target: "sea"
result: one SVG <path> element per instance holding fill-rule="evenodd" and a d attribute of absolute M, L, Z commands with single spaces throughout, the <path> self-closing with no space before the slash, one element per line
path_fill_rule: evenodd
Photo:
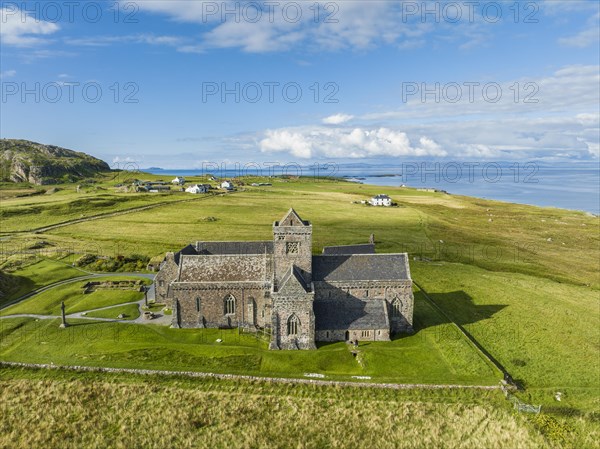
<path fill-rule="evenodd" d="M 522 204 L 584 211 L 596 215 L 600 215 L 600 169 L 599 160 L 563 163 L 533 162 L 524 163 L 504 162 L 479 163 L 475 162 L 418 162 L 395 165 L 357 164 L 316 164 L 310 166 L 294 164 L 275 166 L 260 166 L 257 162 L 253 164 L 192 169 L 164 169 L 153 167 L 141 171 L 158 175 L 173 176 L 196 176 L 210 173 L 216 177 L 230 179 L 246 175 L 298 175 L 318 178 L 328 176 L 343 178 L 348 181 L 381 186 L 381 193 L 385 193 L 385 186 L 402 186 L 442 190 L 449 193 Z"/>

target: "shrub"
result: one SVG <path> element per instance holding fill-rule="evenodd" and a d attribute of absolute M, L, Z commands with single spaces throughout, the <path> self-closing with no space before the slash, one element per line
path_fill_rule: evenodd
<path fill-rule="evenodd" d="M 567 424 L 558 420 L 554 417 L 543 413 L 539 413 L 532 417 L 532 421 L 547 438 L 562 445 L 569 441 L 573 429 Z"/>
<path fill-rule="evenodd" d="M 124 255 L 118 255 L 114 257 L 100 258 L 96 256 L 88 255 L 82 257 L 76 262 L 77 266 L 87 266 L 94 271 L 113 272 L 118 272 L 137 271 L 145 269 L 150 260 L 151 259 L 147 256 L 136 254 L 126 256 Z M 84 258 L 89 256 L 88 260 Z"/>
<path fill-rule="evenodd" d="M 92 254 L 85 254 L 79 258 L 75 263 L 76 266 L 80 267 L 88 265 L 92 263 L 96 262 L 97 258 L 98 257 Z"/>

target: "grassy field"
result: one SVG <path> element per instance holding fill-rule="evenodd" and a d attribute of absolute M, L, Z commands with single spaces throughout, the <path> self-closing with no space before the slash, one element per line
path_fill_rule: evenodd
<path fill-rule="evenodd" d="M 293 393 L 251 383 L 234 391 L 225 384 L 207 387 L 205 382 L 183 381 L 160 383 L 155 397 L 139 399 L 135 411 L 141 416 L 163 406 L 168 418 L 196 416 L 194 401 L 224 401 L 234 414 L 205 404 L 206 416 L 217 416 L 192 429 L 186 420 L 181 440 L 171 432 L 159 433 L 166 446 L 201 447 L 259 447 L 278 440 L 278 447 L 359 447 L 368 437 L 371 447 L 524 447 L 595 448 L 600 438 L 600 220 L 583 212 L 518 205 L 404 188 L 378 187 L 321 179 L 247 179 L 273 183 L 272 187 L 247 187 L 232 194 L 179 203 L 188 194 L 149 195 L 114 192 L 114 180 L 107 179 L 78 195 L 70 185 L 53 194 L 23 197 L 0 187 L 8 228 L 4 228 L 3 251 L 39 246 L 42 240 L 54 249 L 77 253 L 62 260 L 71 264 L 84 252 L 109 256 L 140 254 L 155 258 L 197 240 L 252 240 L 272 238 L 271 225 L 291 207 L 313 223 L 314 252 L 327 245 L 365 243 L 374 232 L 379 252 L 410 252 L 412 277 L 443 312 L 439 313 L 416 287 L 415 334 L 387 343 L 362 343 L 356 359 L 344 344 L 322 345 L 317 352 L 269 352 L 264 341 L 232 332 L 204 330 L 173 330 L 161 327 L 86 321 L 59 333 L 58 320 L 0 319 L 0 360 L 49 363 L 180 369 L 294 377 L 309 372 L 346 380 L 354 375 L 371 376 L 373 381 L 435 383 L 494 384 L 499 376 L 456 328 L 452 320 L 477 340 L 525 389 L 517 394 L 525 402 L 542 405 L 542 413 L 534 417 L 514 415 L 500 393 L 478 393 L 458 399 L 447 389 L 430 398 L 429 393 L 366 393 L 325 388 L 314 395 L 301 387 Z M 149 382 L 134 378 L 111 382 L 72 373 L 61 396 L 94 390 L 100 398 L 118 396 L 120 407 L 128 407 L 122 381 L 140 395 Z M 112 298 L 85 304 L 76 287 L 64 287 L 1 312 L 2 316 L 17 310 L 55 314 L 61 298 L 67 298 L 68 312 L 98 304 L 123 304 Z M 55 379 L 67 374 L 35 374 L 9 371 L 11 402 L 35 397 L 36 388 L 62 389 Z M 38 235 L 27 231 L 36 227 L 161 201 L 161 207 L 67 225 Z M 89 447 L 110 445 L 122 431 L 117 417 L 101 415 L 101 427 L 113 430 L 90 436 Z M 400 207 L 374 208 L 355 203 L 381 191 L 388 193 Z M 248 415 L 259 416 L 267 406 L 278 425 L 266 430 Z M 471 427 L 449 419 L 455 406 L 471 412 Z M 198 392 L 174 413 L 175 400 L 197 386 Z M 51 441 L 52 435 L 18 435 L 17 441 Z M 291 431 L 282 431 L 286 412 L 294 417 Z M 57 415 L 63 411 L 61 401 L 47 401 Z M 20 222 L 17 211 L 38 207 L 43 209 L 24 214 Z M 2 425 L 6 435 L 14 435 L 18 427 Z M 136 432 L 142 448 L 151 438 Z M 54 206 L 70 212 L 54 215 L 48 212 Z M 303 433 L 301 423 L 320 422 Z M 28 275 L 13 273 L 33 279 L 38 271 L 30 267 Z M 97 313 L 112 318 L 117 308 Z M 245 416 L 230 427 L 227 418 Z M 318 394 L 335 402 L 320 404 Z M 65 432 L 73 434 L 75 427 L 65 424 Z M 238 426 L 255 439 L 245 439 Z M 83 205 L 82 198 L 98 200 Z M 18 186 L 22 195 L 28 186 Z M 560 390 L 562 401 L 554 399 Z M 254 423 L 252 432 L 245 426 Z"/>
<path fill-rule="evenodd" d="M 450 263 L 430 264 L 414 261 L 411 265 L 412 275 L 451 319 L 461 325 L 498 359 L 513 376 L 528 386 L 542 387 L 561 386 L 564 390 L 570 387 L 599 388 L 600 360 L 597 353 L 600 340 L 600 313 L 598 292 L 587 288 L 514 273 L 491 272 L 476 267 Z"/>
<path fill-rule="evenodd" d="M 382 448 L 462 448 L 471 449 L 490 448 L 503 449 L 548 448 L 552 447 L 536 428 L 525 417 L 513 413 L 497 394 L 477 391 L 373 390 L 233 381 L 170 379 L 158 377 L 138 377 L 133 375 L 53 373 L 7 369 L 0 373 L 0 447 L 125 448 L 252 448 L 263 447 L 316 448 L 361 448 L 365 447 Z M 30 402 L 32 396 L 45 406 L 41 414 Z M 34 424 L 29 432 L 22 432 L 23 425 Z"/>
<path fill-rule="evenodd" d="M 108 175 L 99 178 L 96 183 L 82 186 L 78 193 L 76 184 L 61 184 L 44 189 L 37 186 L 28 186 L 22 183 L 16 186 L 9 183 L 0 183 L 0 200 L 3 206 L 0 212 L 0 219 L 2 223 L 1 234 L 7 234 L 12 232 L 31 231 L 43 227 L 99 215 L 104 215 L 132 209 L 185 200 L 203 199 L 202 196 L 193 196 L 174 190 L 173 194 L 138 194 L 134 192 L 127 193 L 120 190 L 114 186 L 121 184 L 124 179 Z"/>
<path fill-rule="evenodd" d="M 116 306 L 101 310 L 93 311 L 85 313 L 87 317 L 100 318 L 109 318 L 114 319 L 123 313 L 124 319 L 129 320 L 133 320 L 137 319 L 140 315 L 139 308 L 137 304 L 125 304 L 127 305 Z"/>
<path fill-rule="evenodd" d="M 26 266 L 18 270 L 4 272 L 2 277 L 3 285 L 2 290 L 3 294 L 0 298 L 0 306 L 32 291 L 55 282 L 86 275 L 85 273 L 59 261 L 45 259 Z"/>
<path fill-rule="evenodd" d="M 359 357 L 354 357 L 346 343 L 324 344 L 315 352 L 268 351 L 266 339 L 258 339 L 252 334 L 241 334 L 236 330 L 200 329 L 171 329 L 160 326 L 148 326 L 81 320 L 68 320 L 72 326 L 65 330 L 58 328 L 59 320 L 37 320 L 29 318 L 8 318 L 0 320 L 3 338 L 0 348 L 0 360 L 23 362 L 69 364 L 126 368 L 138 368 L 203 371 L 285 377 L 302 377 L 308 373 L 322 374 L 332 379 L 352 380 L 352 376 L 368 376 L 375 382 L 495 385 L 501 377 L 500 373 L 487 363 L 459 332 L 417 294 L 415 317 L 415 335 L 399 337 L 392 342 L 361 342 L 358 349 Z M 86 314 L 114 319 L 119 312 L 109 310 Z M 57 305 L 53 303 L 47 310 L 58 313 Z M 10 308 L 5 314 L 15 314 Z M 74 304 L 70 297 L 66 304 Z M 85 308 L 77 305 L 77 310 Z"/>
<path fill-rule="evenodd" d="M 327 245 L 366 242 L 371 233 L 375 234 L 380 252 L 405 251 L 425 257 L 469 264 L 492 270 L 508 271 L 541 276 L 560 281 L 600 287 L 597 261 L 600 257 L 597 218 L 581 213 L 556 209 L 538 208 L 400 188 L 385 188 L 401 207 L 388 209 L 368 207 L 352 203 L 366 198 L 380 191 L 381 187 L 323 180 L 317 183 L 302 181 L 274 183 L 273 187 L 249 188 L 242 192 L 181 204 L 171 204 L 155 209 L 80 223 L 50 231 L 46 236 L 59 244 L 85 248 L 109 255 L 118 251 L 156 256 L 168 250 L 177 250 L 194 240 L 233 240 L 270 239 L 272 222 L 278 219 L 291 206 L 313 222 L 315 252 Z M 214 217 L 216 221 L 207 221 L 206 217 Z M 572 264 L 562 263 L 568 258 Z"/>
<path fill-rule="evenodd" d="M 0 311 L 0 316 L 20 314 L 60 315 L 61 311 L 60 306 L 61 302 L 65 301 L 65 312 L 68 314 L 141 300 L 145 296 L 141 293 L 131 290 L 110 290 L 100 289 L 87 294 L 83 293 L 83 286 L 89 281 L 78 281 L 46 291 Z M 100 278 L 104 281 L 113 281 L 135 279 L 150 283 L 149 279 L 132 277 L 114 276 Z"/>

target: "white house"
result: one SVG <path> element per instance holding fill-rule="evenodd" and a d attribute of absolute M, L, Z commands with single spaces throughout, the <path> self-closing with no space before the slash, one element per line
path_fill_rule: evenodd
<path fill-rule="evenodd" d="M 177 176 L 170 182 L 175 185 L 184 185 L 185 183 L 185 179 L 186 178 Z"/>
<path fill-rule="evenodd" d="M 234 188 L 234 186 L 232 182 L 227 180 L 221 183 L 221 188 L 227 190 L 233 190 Z"/>
<path fill-rule="evenodd" d="M 197 184 L 195 185 L 190 186 L 184 190 L 186 191 L 186 192 L 195 194 L 208 193 L 210 186 L 206 184 Z"/>
<path fill-rule="evenodd" d="M 390 206 L 392 205 L 392 201 L 390 197 L 388 195 L 384 194 L 379 194 L 369 199 L 369 203 L 374 206 Z"/>

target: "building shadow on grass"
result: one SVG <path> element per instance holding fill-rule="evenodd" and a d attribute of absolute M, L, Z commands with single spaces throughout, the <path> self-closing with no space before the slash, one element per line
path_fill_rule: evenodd
<path fill-rule="evenodd" d="M 415 299 L 414 320 L 413 327 L 416 332 L 432 327 L 448 323 L 453 322 L 462 327 L 462 326 L 490 319 L 497 313 L 507 307 L 507 305 L 499 304 L 485 304 L 483 305 L 475 304 L 472 297 L 463 291 L 456 291 L 444 293 L 427 293 L 431 300 L 430 302 L 422 291 L 415 292 Z"/>
<path fill-rule="evenodd" d="M 521 381 L 513 379 L 503 366 L 464 326 L 490 319 L 496 314 L 508 306 L 501 304 L 475 304 L 472 297 L 463 291 L 458 291 L 442 293 L 427 293 L 427 295 L 422 291 L 417 291 L 415 295 L 414 328 L 417 334 L 428 334 L 431 328 L 434 338 L 438 341 L 447 341 L 461 339 L 465 337 L 499 369 L 504 375 L 505 380 L 521 389 L 522 387 Z M 486 328 L 478 330 L 478 338 L 482 338 L 482 333 L 486 335 Z M 453 322 L 458 328 L 451 326 L 441 326 Z M 493 338 L 498 338 L 498 335 L 492 335 Z M 490 333 L 496 332 L 493 328 Z"/>

